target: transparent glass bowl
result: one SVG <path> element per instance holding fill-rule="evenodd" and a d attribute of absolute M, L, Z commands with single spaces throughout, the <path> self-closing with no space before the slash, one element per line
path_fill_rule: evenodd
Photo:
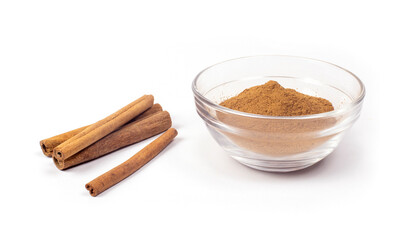
<path fill-rule="evenodd" d="M 200 117 L 204 120 L 207 127 L 213 137 L 230 156 L 246 166 L 261 170 L 275 172 L 289 172 L 309 167 L 324 158 L 336 148 L 344 133 L 355 121 L 359 116 L 365 93 L 364 85 L 354 74 L 338 66 L 322 61 L 299 57 L 272 55 L 246 57 L 230 60 L 208 67 L 197 75 L 192 84 L 197 111 Z M 222 107 L 218 104 L 228 98 L 235 96 L 245 89 L 257 85 L 263 84 L 269 80 L 274 80 L 286 88 L 291 88 L 303 93 L 324 98 L 330 101 L 334 107 L 334 111 L 319 114 L 291 117 L 280 117 L 268 116 L 246 113 Z"/>

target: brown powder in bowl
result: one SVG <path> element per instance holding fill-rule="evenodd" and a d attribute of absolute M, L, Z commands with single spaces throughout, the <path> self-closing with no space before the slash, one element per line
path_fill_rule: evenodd
<path fill-rule="evenodd" d="M 279 118 L 275 119 L 259 118 L 232 114 L 221 111 L 217 111 L 215 117 L 224 124 L 230 127 L 231 131 L 220 130 L 232 143 L 254 153 L 281 158 L 286 156 L 290 159 L 298 159 L 298 155 L 320 147 L 326 142 L 332 139 L 336 134 L 329 132 L 335 125 L 338 120 L 334 117 L 327 117 L 300 119 Z M 249 88 L 238 95 L 222 102 L 220 105 L 239 111 L 256 114 L 275 116 L 297 116 L 314 114 L 326 112 L 334 110 L 333 106 L 328 100 L 303 94 L 291 89 L 284 88 L 275 81 L 270 81 L 262 85 Z"/>
<path fill-rule="evenodd" d="M 236 96 L 223 101 L 220 105 L 234 110 L 250 113 L 257 114 L 275 116 L 296 116 L 316 114 L 334 110 L 332 104 L 326 99 L 311 96 L 300 93 L 293 89 L 285 88 L 275 81 L 269 81 L 262 85 L 249 88 L 245 90 Z"/>

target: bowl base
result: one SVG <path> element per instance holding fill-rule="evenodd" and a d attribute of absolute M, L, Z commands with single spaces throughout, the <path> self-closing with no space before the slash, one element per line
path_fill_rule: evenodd
<path fill-rule="evenodd" d="M 275 161 L 269 160 L 250 158 L 243 157 L 239 156 L 230 156 L 240 163 L 251 168 L 258 170 L 270 172 L 290 172 L 300 170 L 309 167 L 322 160 L 324 157 L 310 159 L 298 160 Z"/>

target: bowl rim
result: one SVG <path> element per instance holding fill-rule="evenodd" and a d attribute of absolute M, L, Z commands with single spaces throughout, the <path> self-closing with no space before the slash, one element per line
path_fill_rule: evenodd
<path fill-rule="evenodd" d="M 307 57 L 296 56 L 286 55 L 271 55 L 268 54 L 264 55 L 253 55 L 240 57 L 227 60 L 219 62 L 208 67 L 199 72 L 194 79 L 191 86 L 195 97 L 199 99 L 207 104 L 220 111 L 236 115 L 247 117 L 263 119 L 307 119 L 322 118 L 333 117 L 340 114 L 345 112 L 354 107 L 362 102 L 366 93 L 365 87 L 362 81 L 355 74 L 348 70 L 335 64 L 325 61 Z M 211 101 L 199 92 L 196 86 L 198 80 L 201 75 L 208 70 L 218 65 L 228 62 L 242 59 L 251 58 L 256 58 L 258 57 L 281 57 L 298 59 L 318 62 L 324 64 L 326 64 L 344 71 L 352 76 L 359 84 L 361 92 L 358 97 L 348 104 L 339 109 L 327 112 L 316 114 L 297 116 L 273 116 L 256 114 L 244 112 L 239 111 L 224 107 Z"/>

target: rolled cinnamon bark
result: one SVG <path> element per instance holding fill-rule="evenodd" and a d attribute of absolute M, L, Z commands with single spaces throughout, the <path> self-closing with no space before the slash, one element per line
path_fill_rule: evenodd
<path fill-rule="evenodd" d="M 163 134 L 125 162 L 98 177 L 85 185 L 91 196 L 96 196 L 112 186 L 116 184 L 132 174 L 143 166 L 161 152 L 176 136 L 177 132 L 174 128 L 170 128 Z"/>
<path fill-rule="evenodd" d="M 46 155 L 48 157 L 52 157 L 53 152 L 54 148 L 77 134 L 82 131 L 89 126 L 90 125 L 72 130 L 71 131 L 60 134 L 47 139 L 42 140 L 40 141 L 40 145 L 44 155 Z"/>
<path fill-rule="evenodd" d="M 55 158 L 59 161 L 63 161 L 99 140 L 110 133 L 114 131 L 152 106 L 154 99 L 152 95 L 146 95 L 142 97 L 124 107 L 118 111 L 103 119 L 89 126 L 85 129 L 76 135 L 64 142 L 58 146 L 53 150 L 53 158 Z"/>
<path fill-rule="evenodd" d="M 90 125 L 88 125 L 83 127 L 51 137 L 40 141 L 40 145 L 43 152 L 47 157 L 52 157 L 52 155 L 54 148 L 82 131 Z M 155 113 L 162 111 L 162 108 L 160 104 L 156 103 L 150 108 L 144 112 L 140 115 L 130 121 L 131 122 L 135 120 L 142 119 Z"/>
<path fill-rule="evenodd" d="M 158 134 L 170 128 L 172 124 L 170 114 L 166 111 L 162 111 L 153 114 L 143 119 L 141 119 L 131 122 L 86 148 L 69 158 L 62 161 L 53 158 L 54 163 L 58 169 L 63 170 L 80 164 L 92 160 L 119 149 L 143 140 Z"/>

